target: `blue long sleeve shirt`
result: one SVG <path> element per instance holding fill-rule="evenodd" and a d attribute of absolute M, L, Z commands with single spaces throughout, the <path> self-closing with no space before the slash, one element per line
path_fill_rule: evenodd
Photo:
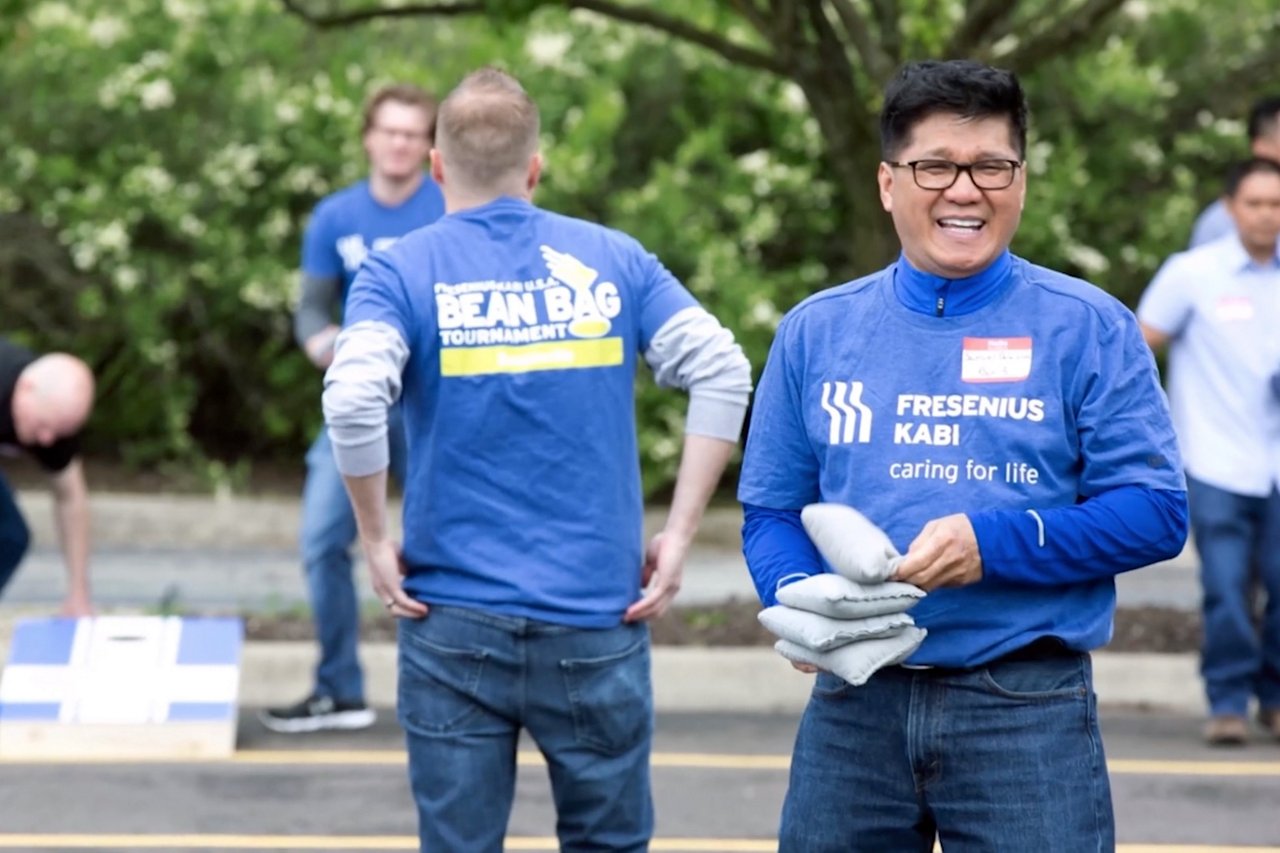
<path fill-rule="evenodd" d="M 915 270 L 903 259 L 878 273 L 813 296 L 784 317 L 757 393 L 738 495 L 747 508 L 743 548 L 762 600 L 771 601 L 779 583 L 823 568 L 799 524 L 798 511 L 809 502 L 826 501 L 851 504 L 884 529 L 902 552 L 928 520 L 965 512 L 974 523 L 985 574 L 976 585 L 934 590 L 911 611 L 930 635 L 908 663 L 941 666 L 977 666 L 1044 636 L 1056 636 L 1080 651 L 1095 648 L 1110 639 L 1115 597 L 1114 574 L 1178 554 L 1186 537 L 1185 483 L 1165 401 L 1152 358 L 1128 309 L 1097 288 L 1006 254 L 973 278 L 947 281 Z"/>

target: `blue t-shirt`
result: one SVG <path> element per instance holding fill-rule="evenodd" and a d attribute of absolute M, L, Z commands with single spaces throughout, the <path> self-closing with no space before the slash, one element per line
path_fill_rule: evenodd
<path fill-rule="evenodd" d="M 582 627 L 614 626 L 641 592 L 642 504 L 634 410 L 637 357 L 668 318 L 697 302 L 657 259 L 628 236 L 602 226 L 546 212 L 526 202 L 507 197 L 452 214 L 369 257 L 349 296 L 346 322 L 377 321 L 394 327 L 409 346 L 401 399 L 410 451 L 404 505 L 406 591 L 428 604 L 452 604 Z"/>
<path fill-rule="evenodd" d="M 971 281 L 931 284 L 902 260 L 877 273 L 817 294 L 790 311 L 781 324 L 757 392 L 738 494 L 743 503 L 791 511 L 820 500 L 852 505 L 884 529 L 903 554 L 927 521 L 950 514 L 1063 507 L 1127 484 L 1174 491 L 1184 488 L 1175 440 L 1153 360 L 1131 313 L 1118 301 L 1089 284 L 1007 255 Z M 929 635 L 909 664 L 963 667 L 1014 650 L 1036 636 L 1057 635 L 1080 649 L 1102 644 L 1109 636 L 1115 593 L 1112 578 L 1061 586 L 1014 584 L 987 578 L 972 586 L 934 590 L 910 612 Z M 947 305 L 942 317 L 906 306 L 926 292 L 924 303 Z"/>
<path fill-rule="evenodd" d="M 368 180 L 363 180 L 328 196 L 317 205 L 304 233 L 302 256 L 302 273 L 318 278 L 341 280 L 340 299 L 344 298 L 357 272 L 370 252 L 387 248 L 407 232 L 434 222 L 445 213 L 444 202 L 440 189 L 429 176 L 424 175 L 422 183 L 414 194 L 396 207 L 388 207 L 376 200 L 371 193 Z"/>

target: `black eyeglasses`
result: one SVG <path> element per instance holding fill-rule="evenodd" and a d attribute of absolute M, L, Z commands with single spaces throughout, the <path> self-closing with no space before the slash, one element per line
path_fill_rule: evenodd
<path fill-rule="evenodd" d="M 884 161 L 889 165 L 897 168 L 908 167 L 912 170 L 913 179 L 919 188 L 927 190 L 946 190 L 954 185 L 962 172 L 967 172 L 976 187 L 987 190 L 1000 190 L 1011 186 L 1021 165 L 1020 161 L 1001 159 L 982 160 L 967 164 L 961 164 L 945 160 L 927 159 L 907 162 Z"/>

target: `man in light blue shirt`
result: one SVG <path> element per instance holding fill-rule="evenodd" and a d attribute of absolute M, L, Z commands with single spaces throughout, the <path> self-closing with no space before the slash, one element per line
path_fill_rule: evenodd
<path fill-rule="evenodd" d="M 1226 184 L 1226 208 L 1235 226 L 1234 232 L 1206 245 L 1170 257 L 1139 302 L 1138 315 L 1146 340 L 1154 349 L 1169 343 L 1168 388 L 1187 473 L 1192 529 L 1202 564 L 1204 631 L 1201 665 L 1210 711 L 1205 737 L 1212 744 L 1241 744 L 1249 737 L 1246 716 L 1249 701 L 1258 699 L 1262 725 L 1280 738 L 1280 492 L 1280 401 L 1272 385 L 1280 365 L 1280 264 L 1276 244 L 1280 231 L 1280 163 L 1255 158 L 1233 167 Z M 1256 560 L 1269 601 L 1260 638 L 1252 620 L 1251 565 Z"/>
<path fill-rule="evenodd" d="M 1248 125 L 1248 135 L 1253 156 L 1280 161 L 1280 94 L 1257 101 L 1251 110 Z M 1196 248 L 1235 231 L 1235 223 L 1228 210 L 1224 199 L 1220 198 L 1209 205 L 1198 217 L 1193 227 L 1189 248 Z"/>

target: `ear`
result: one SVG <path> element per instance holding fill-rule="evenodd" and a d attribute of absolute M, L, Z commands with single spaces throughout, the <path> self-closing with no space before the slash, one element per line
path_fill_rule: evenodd
<path fill-rule="evenodd" d="M 438 185 L 443 186 L 445 181 L 444 177 L 443 160 L 440 149 L 432 148 L 429 153 L 430 161 L 430 173 L 432 178 Z"/>
<path fill-rule="evenodd" d="M 882 206 L 885 211 L 891 213 L 893 209 L 893 192 L 895 177 L 892 167 L 883 161 L 878 165 L 877 178 Z"/>
<path fill-rule="evenodd" d="M 540 152 L 536 152 L 533 156 L 530 161 L 527 177 L 527 187 L 531 194 L 539 183 L 543 166 L 543 158 Z"/>

